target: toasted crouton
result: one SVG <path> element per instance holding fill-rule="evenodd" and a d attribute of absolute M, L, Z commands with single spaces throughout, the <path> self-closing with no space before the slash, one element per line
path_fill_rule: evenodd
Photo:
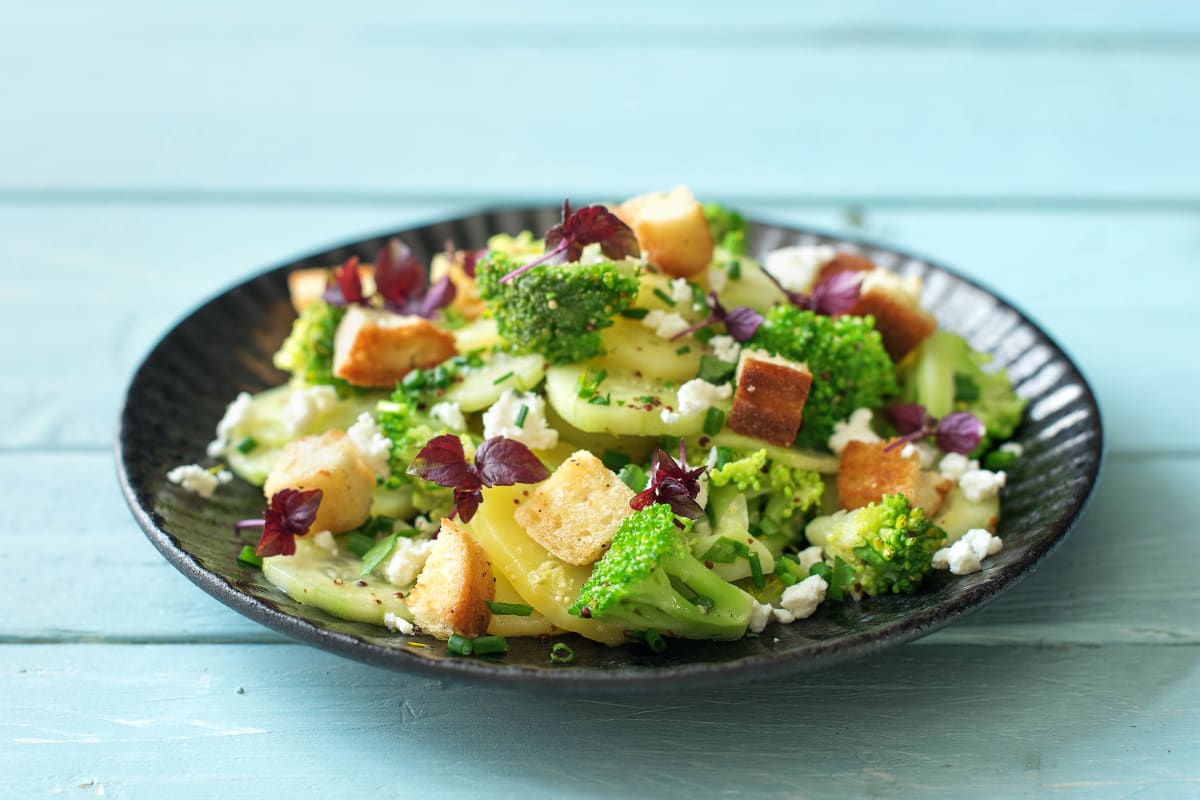
<path fill-rule="evenodd" d="M 333 374 L 357 386 L 389 387 L 413 369 L 426 369 L 441 363 L 456 353 L 454 336 L 421 316 L 403 315 L 355 305 L 349 307 L 338 327 L 334 339 Z"/>
<path fill-rule="evenodd" d="M 739 360 L 736 377 L 737 386 L 728 422 L 729 429 L 783 447 L 789 447 L 793 444 L 800 427 L 803 411 L 813 378 L 806 365 L 768 354 L 764 351 L 744 349 Z"/>
<path fill-rule="evenodd" d="M 484 550 L 469 533 L 448 519 L 443 519 L 439 533 L 424 567 L 405 600 L 414 617 L 414 621 L 425 632 L 444 640 L 455 634 L 473 639 L 486 633 L 491 613 L 485 602 L 495 600 L 495 582 L 491 564 Z"/>
<path fill-rule="evenodd" d="M 940 511 L 950 490 L 954 487 L 954 483 L 935 470 L 922 470 L 919 475 L 915 497 L 910 498 L 911 504 L 925 510 L 927 518 L 931 518 Z"/>
<path fill-rule="evenodd" d="M 374 473 L 361 459 L 358 449 L 343 430 L 331 430 L 322 435 L 306 436 L 287 443 L 264 483 L 264 494 L 269 498 L 282 489 L 289 488 L 301 491 L 320 489 L 323 494 L 311 531 L 344 532 L 360 526 L 368 517 L 376 482 Z"/>
<path fill-rule="evenodd" d="M 634 232 L 646 258 L 665 273 L 677 277 L 689 277 L 704 271 L 712 260 L 713 240 L 701 205 L 686 187 L 678 186 L 668 192 L 649 193 L 632 198 L 613 210 Z"/>
<path fill-rule="evenodd" d="M 562 561 L 575 565 L 591 564 L 602 558 L 621 522 L 632 513 L 629 503 L 635 494 L 594 455 L 586 450 L 579 450 L 569 458 L 515 510 L 515 520 L 529 536 Z"/>
<path fill-rule="evenodd" d="M 859 441 L 850 441 L 843 451 L 837 477 L 837 493 L 843 509 L 852 510 L 879 501 L 887 494 L 903 494 L 912 504 L 916 502 L 920 477 L 920 458 L 904 456 L 902 446 L 887 450 L 888 442 L 867 443 Z"/>
<path fill-rule="evenodd" d="M 914 279 L 907 281 L 894 273 L 880 269 L 868 273 L 862 284 L 859 300 L 850 313 L 857 315 L 872 315 L 885 347 L 892 359 L 898 361 L 934 332 L 937 326 L 936 319 L 920 306 L 920 284 Z"/>
<path fill-rule="evenodd" d="M 862 272 L 870 272 L 876 269 L 875 264 L 864 256 L 844 251 L 837 251 L 832 259 L 823 265 L 818 273 L 815 284 L 819 284 L 836 273 L 845 271 Z"/>
<path fill-rule="evenodd" d="M 448 275 L 455 288 L 455 297 L 449 306 L 468 320 L 473 320 L 479 317 L 486 308 L 486 304 L 480 297 L 476 280 L 466 273 L 463 264 L 464 252 L 456 252 L 453 262 L 445 253 L 436 254 L 431 261 L 430 270 L 430 286 Z"/>
<path fill-rule="evenodd" d="M 291 302 L 296 311 L 300 312 L 317 300 L 321 298 L 328 284 L 330 273 L 329 268 L 310 268 L 297 270 L 289 273 L 287 280 Z M 361 264 L 358 268 L 360 279 L 363 284 L 364 293 L 369 295 L 374 292 L 374 271 L 372 266 Z"/>

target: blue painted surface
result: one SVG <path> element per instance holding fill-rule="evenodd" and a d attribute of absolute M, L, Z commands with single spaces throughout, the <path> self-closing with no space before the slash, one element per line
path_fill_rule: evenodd
<path fill-rule="evenodd" d="M 1200 244 L 1200 111 L 1192 100 L 1200 73 L 1200 11 L 1195 3 L 888 3 L 859 0 L 828 7 L 610 3 L 602 20 L 579 4 L 442 3 L 420 10 L 387 4 L 27 4 L 7 9 L 0 32 L 0 414 L 0 576 L 0 796 L 253 797 L 286 792 L 331 796 L 877 796 L 1200 797 L 1200 591 L 1197 582 L 1200 445 L 1195 420 Z M 112 474 L 111 433 L 125 382 L 153 341 L 190 307 L 260 267 L 344 238 L 457 213 L 489 201 L 611 198 L 679 182 L 762 215 L 875 238 L 949 262 L 1015 300 L 1067 346 L 1097 388 L 1109 426 L 1110 460 L 1090 515 L 1039 572 L 983 611 L 918 643 L 831 672 L 689 696 L 554 700 L 385 673 L 291 643 L 221 607 L 172 570 L 143 539 L 123 506 Z"/>

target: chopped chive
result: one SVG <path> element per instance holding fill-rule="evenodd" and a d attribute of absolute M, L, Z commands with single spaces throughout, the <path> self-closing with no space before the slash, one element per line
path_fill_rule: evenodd
<path fill-rule="evenodd" d="M 730 279 L 737 280 L 741 278 L 742 268 L 740 260 L 734 260 L 729 265 L 727 269 L 727 273 Z"/>
<path fill-rule="evenodd" d="M 641 320 L 645 318 L 649 313 L 649 309 L 643 308 L 627 308 L 620 312 L 621 316 L 632 319 Z"/>
<path fill-rule="evenodd" d="M 471 647 L 475 655 L 479 656 L 488 655 L 506 654 L 508 650 L 507 640 L 503 636 L 493 635 L 486 635 L 471 640 Z"/>
<path fill-rule="evenodd" d="M 406 642 L 407 646 L 415 648 L 426 649 L 430 646 L 424 643 L 410 640 Z"/>
<path fill-rule="evenodd" d="M 452 634 L 447 641 L 447 647 L 450 652 L 457 655 L 464 656 L 471 655 L 473 651 L 472 640 L 466 638 L 457 634 Z"/>
<path fill-rule="evenodd" d="M 677 355 L 683 355 L 689 353 L 691 349 L 690 345 L 685 345 L 680 347 L 675 351 Z"/>
<path fill-rule="evenodd" d="M 249 436 L 244 438 L 236 445 L 236 449 L 243 454 L 247 454 L 258 448 L 258 442 L 252 437 Z"/>
<path fill-rule="evenodd" d="M 365 576 L 370 574 L 389 556 L 397 541 L 398 533 L 394 533 L 376 542 L 362 557 L 363 563 L 361 575 Z"/>
<path fill-rule="evenodd" d="M 751 570 L 751 576 L 755 587 L 761 589 L 765 587 L 765 579 L 762 568 L 760 558 L 757 552 L 750 552 L 748 559 Z"/>
<path fill-rule="evenodd" d="M 652 652 L 659 653 L 665 652 L 667 648 L 667 643 L 659 633 L 653 629 L 649 629 L 644 632 L 645 640 Z"/>
<path fill-rule="evenodd" d="M 1016 454 L 1009 450 L 994 450 L 985 457 L 984 461 L 984 465 L 987 470 L 992 471 L 1004 470 L 1011 468 L 1017 459 Z"/>
<path fill-rule="evenodd" d="M 595 405 L 607 406 L 611 404 L 611 393 L 607 393 L 603 395 L 597 394 L 589 398 L 587 402 L 590 404 Z"/>
<path fill-rule="evenodd" d="M 493 601 L 484 601 L 491 612 L 496 615 L 517 616 L 527 617 L 532 614 L 533 608 L 528 605 L 516 603 L 509 603 Z"/>
<path fill-rule="evenodd" d="M 703 426 L 704 433 L 710 436 L 714 436 L 718 434 L 725 424 L 727 414 L 721 409 L 715 407 L 711 407 L 707 410 Z"/>
<path fill-rule="evenodd" d="M 493 385 L 498 385 L 504 382 L 510 378 L 514 375 L 514 371 L 509 371 L 503 375 L 493 381 Z"/>
<path fill-rule="evenodd" d="M 618 471 L 618 478 L 630 489 L 635 492 L 641 492 L 647 487 L 648 477 L 645 471 L 641 466 L 631 463 L 621 467 Z"/>
<path fill-rule="evenodd" d="M 616 450 L 610 449 L 606 449 L 603 453 L 601 458 L 602 462 L 606 467 L 614 472 L 618 472 L 632 461 L 631 457 L 626 454 Z"/>
<path fill-rule="evenodd" d="M 706 612 L 710 610 L 716 605 L 712 598 L 704 596 L 699 596 L 694 599 L 694 603 Z"/>
<path fill-rule="evenodd" d="M 518 429 L 523 428 L 529 411 L 527 404 L 522 404 L 516 417 L 515 424 Z"/>
<path fill-rule="evenodd" d="M 714 330 L 710 327 L 703 327 L 696 331 L 693 335 L 696 339 L 703 343 L 707 343 L 716 335 Z"/>
<path fill-rule="evenodd" d="M 656 287 L 652 293 L 668 305 L 672 307 L 676 306 L 677 304 L 674 298 L 669 295 L 660 288 Z"/>
<path fill-rule="evenodd" d="M 702 355 L 700 363 L 698 378 L 712 384 L 721 384 L 729 380 L 733 375 L 736 369 L 736 364 L 722 360 L 710 355 Z"/>
<path fill-rule="evenodd" d="M 236 560 L 244 566 L 261 569 L 263 562 L 262 558 L 257 555 L 253 546 L 247 545 L 242 548 Z"/>
<path fill-rule="evenodd" d="M 575 652 L 567 645 L 561 642 L 557 642 L 551 647 L 549 658 L 550 662 L 556 664 L 569 664 L 575 659 Z"/>
<path fill-rule="evenodd" d="M 374 538 L 360 531 L 352 531 L 346 538 L 345 545 L 348 550 L 361 558 L 366 555 L 375 544 Z"/>
<path fill-rule="evenodd" d="M 720 469 L 735 459 L 734 452 L 730 447 L 718 446 L 716 449 L 716 458 L 715 469 Z"/>

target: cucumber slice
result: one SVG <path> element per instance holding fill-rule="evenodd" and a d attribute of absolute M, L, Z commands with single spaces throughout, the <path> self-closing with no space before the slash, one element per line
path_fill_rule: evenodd
<path fill-rule="evenodd" d="M 314 606 L 338 618 L 383 626 L 385 614 L 389 612 L 411 621 L 412 616 L 403 599 L 397 596 L 399 589 L 378 576 L 361 576 L 362 560 L 347 551 L 334 555 L 304 538 L 298 538 L 296 544 L 296 553 L 291 556 L 274 556 L 263 559 L 263 572 L 268 581 L 298 602 Z"/>
<path fill-rule="evenodd" d="M 573 427 L 588 433 L 606 433 L 623 436 L 698 436 L 702 431 L 705 412 L 679 416 L 678 420 L 668 423 L 662 419 L 663 407 L 678 407 L 677 391 L 667 387 L 660 381 L 626 371 L 609 371 L 598 392 L 609 397 L 608 405 L 595 404 L 579 396 L 579 380 L 590 367 L 594 376 L 598 369 L 594 363 L 552 367 L 546 371 L 546 396 L 554 411 Z M 647 403 L 646 397 L 657 398 L 657 402 Z"/>
<path fill-rule="evenodd" d="M 495 319 L 489 318 L 479 318 L 461 328 L 452 332 L 455 338 L 457 350 L 461 353 L 469 353 L 473 351 L 490 349 L 501 341 Z"/>
<path fill-rule="evenodd" d="M 496 402 L 506 389 L 529 391 L 540 382 L 545 374 L 545 359 L 537 354 L 517 356 L 505 353 L 494 353 L 483 366 L 465 371 L 461 380 L 447 389 L 444 398 L 447 402 L 456 402 L 464 413 L 486 409 Z"/>
<path fill-rule="evenodd" d="M 662 338 L 639 321 L 617 317 L 611 327 L 605 330 L 603 336 L 605 354 L 592 362 L 594 369 L 604 369 L 611 374 L 623 372 L 632 373 L 641 372 L 661 381 L 671 381 L 680 384 L 697 376 L 704 347 L 688 335 L 675 342 Z M 688 352 L 680 354 L 676 351 L 688 347 Z"/>
<path fill-rule="evenodd" d="M 710 446 L 731 448 L 735 450 L 752 452 L 762 449 L 766 451 L 768 459 L 782 463 L 793 469 L 802 469 L 814 471 L 824 474 L 835 474 L 839 471 L 840 457 L 830 453 L 822 453 L 812 450 L 781 447 L 725 429 L 711 438 Z"/>
<path fill-rule="evenodd" d="M 936 525 L 948 533 L 944 546 L 949 546 L 955 542 L 970 529 L 979 528 L 994 532 L 1000 511 L 1000 501 L 998 497 L 989 498 L 979 503 L 974 503 L 967 499 L 959 487 L 955 486 L 947 495 L 944 504 L 932 521 Z"/>
<path fill-rule="evenodd" d="M 760 264 L 752 258 L 742 256 L 734 259 L 740 261 L 740 277 L 736 279 L 729 279 L 725 287 L 718 295 L 720 301 L 728 310 L 740 306 L 748 306 L 765 314 L 775 304 L 786 301 L 785 296 L 764 272 Z"/>

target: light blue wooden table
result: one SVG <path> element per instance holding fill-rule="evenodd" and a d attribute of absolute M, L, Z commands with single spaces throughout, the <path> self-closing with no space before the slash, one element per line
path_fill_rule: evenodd
<path fill-rule="evenodd" d="M 0 797 L 378 797 L 967 797 L 1200 797 L 1200 427 L 1196 423 L 1200 329 L 1200 5 L 1190 2 L 841 2 L 834 4 L 445 2 L 401 11 L 402 3 L 6 3 L 0 37 L 0 432 Z M 555 699 L 391 674 L 293 643 L 234 614 L 190 584 L 155 553 L 130 518 L 115 484 L 111 447 L 116 414 L 130 373 L 160 334 L 196 303 L 263 266 L 338 240 L 502 201 L 613 198 L 681 182 L 754 213 L 871 237 L 946 260 L 1018 302 L 1068 347 L 1093 382 L 1105 411 L 1110 449 L 1098 495 L 1081 525 L 1039 572 L 985 610 L 920 642 L 822 673 L 695 694 Z"/>

